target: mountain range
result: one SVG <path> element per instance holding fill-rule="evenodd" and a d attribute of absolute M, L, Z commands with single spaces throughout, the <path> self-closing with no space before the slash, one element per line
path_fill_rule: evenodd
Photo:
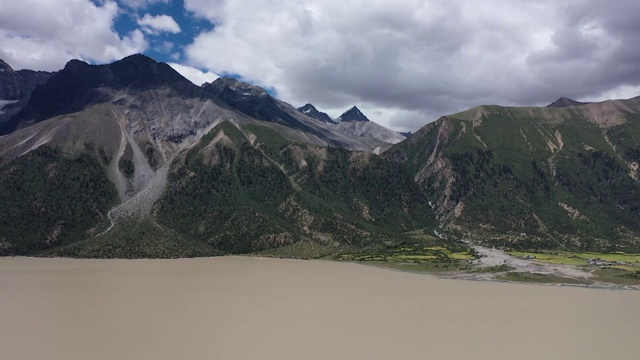
<path fill-rule="evenodd" d="M 404 241 L 409 231 L 444 231 L 479 242 L 516 248 L 638 249 L 640 229 L 640 188 L 638 168 L 640 161 L 640 98 L 583 104 L 563 98 L 546 108 L 481 106 L 431 122 L 407 138 L 368 119 L 355 105 L 335 120 L 308 103 L 298 109 L 276 98 L 263 89 L 227 76 L 197 87 L 168 66 L 143 55 L 133 55 L 108 65 L 92 65 L 74 59 L 55 74 L 40 74 L 42 81 L 11 76 L 0 77 L 0 88 L 6 89 L 4 101 L 22 101 L 0 125 L 0 254 L 93 257 L 175 257 L 257 252 L 273 249 L 292 256 L 316 256 L 347 248 L 382 247 Z"/>
<path fill-rule="evenodd" d="M 311 104 L 308 103 L 302 107 L 298 108 L 298 111 L 325 124 L 329 127 L 345 135 L 358 138 L 362 141 L 367 141 L 364 139 L 369 139 L 369 143 L 375 146 L 374 153 L 379 154 L 383 151 L 387 150 L 391 145 L 398 143 L 406 138 L 405 135 L 389 129 L 370 120 L 355 106 L 346 111 L 339 117 L 335 119 L 331 119 L 327 114 L 318 110 Z"/>
<path fill-rule="evenodd" d="M 376 244 L 396 238 L 397 232 L 436 224 L 419 187 L 398 164 L 372 154 L 374 147 L 360 138 L 347 136 L 304 115 L 291 106 L 272 97 L 263 89 L 225 77 L 200 87 L 183 78 L 169 66 L 142 55 L 134 55 L 108 65 L 90 65 L 74 59 L 34 91 L 25 107 L 9 120 L 0 139 L 0 250 L 5 254 L 52 254 L 89 257 L 175 257 L 258 251 L 275 247 L 311 245 L 313 249 Z"/>

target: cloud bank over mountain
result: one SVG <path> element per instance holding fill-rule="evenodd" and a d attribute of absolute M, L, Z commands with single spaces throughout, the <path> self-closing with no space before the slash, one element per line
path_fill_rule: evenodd
<path fill-rule="evenodd" d="M 172 1 L 162 0 L 27 0 L 0 3 L 0 57 L 17 68 L 27 67 L 39 70 L 56 70 L 70 58 L 77 57 L 97 63 L 104 63 L 135 52 L 158 51 L 153 57 L 215 74 L 233 74 L 253 83 L 275 89 L 279 97 L 298 106 L 311 102 L 334 117 L 355 103 L 375 121 L 399 130 L 413 130 L 443 114 L 453 113 L 479 104 L 544 105 L 563 95 L 583 102 L 613 97 L 631 97 L 640 94 L 640 50 L 635 45 L 640 39 L 640 3 L 632 0 L 620 0 L 614 5 L 597 0 L 525 1 L 488 0 L 482 1 L 407 0 L 400 3 L 388 0 L 351 1 L 325 0 L 286 1 L 254 0 L 215 1 L 197 0 Z M 129 17 L 128 26 L 120 26 Z"/>

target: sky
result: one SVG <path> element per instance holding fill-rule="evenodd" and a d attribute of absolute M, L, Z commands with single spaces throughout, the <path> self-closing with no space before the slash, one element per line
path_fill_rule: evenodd
<path fill-rule="evenodd" d="M 279 98 L 297 107 L 309 102 L 334 118 L 355 104 L 372 120 L 399 131 L 414 130 L 443 116 L 483 104 L 514 106 L 543 106 L 562 96 L 582 101 L 597 101 L 613 98 L 628 98 L 640 95 L 640 1 L 634 0 L 482 0 L 120 0 L 0 0 L 0 57 L 15 69 L 60 70 L 69 59 L 76 58 L 95 64 L 108 63 L 134 53 L 142 53 L 167 63 L 196 84 L 213 81 L 220 75 L 230 75 L 269 89 Z"/>

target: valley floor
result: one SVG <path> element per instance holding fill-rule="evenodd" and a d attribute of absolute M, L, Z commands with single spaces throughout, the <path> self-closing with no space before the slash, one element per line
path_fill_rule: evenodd
<path fill-rule="evenodd" d="M 623 270 L 618 266 L 610 266 L 604 269 L 594 266 L 587 266 L 588 262 L 587 258 L 607 257 L 616 256 L 635 259 L 639 255 L 618 255 L 591 253 L 584 254 L 564 252 L 559 255 L 555 252 L 533 253 L 508 252 L 500 249 L 465 243 L 475 251 L 476 260 L 451 262 L 452 258 L 447 259 L 450 263 L 439 263 L 439 259 L 425 259 L 424 261 L 404 262 L 393 259 L 389 261 L 357 261 L 362 264 L 396 270 L 425 274 L 436 275 L 440 278 L 487 281 L 503 281 L 519 283 L 528 283 L 566 285 L 605 289 L 615 289 L 640 290 L 640 280 L 633 275 L 640 271 L 636 263 Z"/>
<path fill-rule="evenodd" d="M 453 280 L 386 270 L 345 262 L 229 257 L 164 260 L 96 260 L 25 258 L 0 258 L 0 319 L 0 359 L 202 359 L 360 359 L 423 358 L 446 359 L 539 359 L 541 352 L 549 359 L 636 359 L 640 300 L 640 292 Z"/>
<path fill-rule="evenodd" d="M 617 288 L 635 290 L 640 290 L 640 281 L 629 281 L 625 283 L 615 283 L 598 275 L 596 268 L 589 268 L 584 266 L 538 261 L 533 254 L 529 255 L 533 259 L 526 259 L 518 257 L 499 249 L 473 245 L 473 247 L 480 256 L 475 262 L 479 269 L 498 269 L 502 266 L 510 271 L 472 272 L 450 275 L 446 277 L 476 280 L 499 280 L 519 282 L 548 283 L 555 283 L 565 285 L 573 285 L 603 288 Z"/>

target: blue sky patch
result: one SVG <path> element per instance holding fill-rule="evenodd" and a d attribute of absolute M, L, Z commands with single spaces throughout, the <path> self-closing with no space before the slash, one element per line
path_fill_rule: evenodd
<path fill-rule="evenodd" d="M 127 7 L 121 2 L 119 2 L 122 13 L 117 17 L 114 24 L 114 28 L 118 33 L 122 37 L 134 30 L 139 29 L 138 20 L 146 14 L 154 16 L 163 15 L 171 16 L 177 23 L 180 27 L 181 31 L 177 33 L 165 32 L 160 32 L 156 34 L 147 34 L 146 36 L 149 46 L 145 54 L 159 61 L 181 63 L 184 59 L 183 48 L 192 43 L 194 38 L 202 32 L 212 30 L 215 26 L 205 19 L 197 17 L 185 10 L 183 0 L 172 0 L 167 3 L 155 3 L 139 9 L 132 9 Z"/>

